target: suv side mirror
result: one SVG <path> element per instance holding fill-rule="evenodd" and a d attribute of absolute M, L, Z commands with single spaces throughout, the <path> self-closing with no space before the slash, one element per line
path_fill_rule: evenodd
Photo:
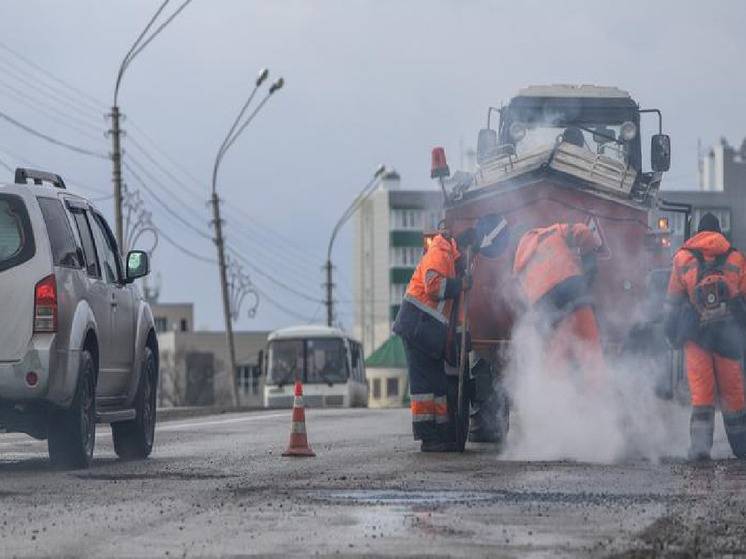
<path fill-rule="evenodd" d="M 498 145 L 497 140 L 497 132 L 489 128 L 479 130 L 477 146 L 477 162 L 480 164 L 496 155 Z"/>
<path fill-rule="evenodd" d="M 651 167 L 654 172 L 665 172 L 669 170 L 670 166 L 671 155 L 670 136 L 663 134 L 652 135 L 651 142 Z"/>
<path fill-rule="evenodd" d="M 143 277 L 149 274 L 150 271 L 148 254 L 143 251 L 136 250 L 130 251 L 127 255 L 126 264 L 126 279 L 129 284 L 136 279 Z"/>

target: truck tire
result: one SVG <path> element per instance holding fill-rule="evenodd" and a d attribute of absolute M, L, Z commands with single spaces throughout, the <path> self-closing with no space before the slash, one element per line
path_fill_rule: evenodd
<path fill-rule="evenodd" d="M 469 441 L 476 443 L 496 443 L 502 447 L 507 437 L 510 426 L 510 399 L 502 381 L 503 374 L 499 371 L 501 366 L 498 362 L 487 359 L 478 359 L 471 370 L 471 375 L 473 386 L 471 402 L 471 420 L 469 428 Z"/>
<path fill-rule="evenodd" d="M 95 443 L 96 415 L 95 389 L 96 383 L 96 367 L 90 352 L 84 349 L 81 353 L 76 391 L 70 409 L 53 411 L 51 415 L 48 432 L 48 448 L 50 459 L 53 465 L 68 468 L 87 468 L 91 465 Z"/>
<path fill-rule="evenodd" d="M 155 356 L 149 347 L 145 349 L 139 383 L 134 405 L 137 417 L 133 420 L 111 424 L 115 452 L 121 459 L 128 460 L 145 459 L 150 455 L 153 447 L 156 416 L 156 401 L 157 373 Z"/>

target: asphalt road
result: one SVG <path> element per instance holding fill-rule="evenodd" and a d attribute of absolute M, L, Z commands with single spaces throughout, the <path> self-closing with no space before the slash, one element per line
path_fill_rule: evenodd
<path fill-rule="evenodd" d="M 701 553 L 746 555 L 746 463 L 724 458 L 705 465 L 691 465 L 668 459 L 659 464 L 639 460 L 610 466 L 567 462 L 525 462 L 500 460 L 492 447 L 473 448 L 462 455 L 422 455 L 410 439 L 407 410 L 308 410 L 309 438 L 319 457 L 303 459 L 281 458 L 289 433 L 290 411 L 269 411 L 193 418 L 159 424 L 153 458 L 142 462 L 118 462 L 113 452 L 108 429 L 99 429 L 95 463 L 90 470 L 65 472 L 49 469 L 45 444 L 20 435 L 0 435 L 0 556 L 74 556 L 78 557 L 292 555 L 511 557 L 566 556 L 694 556 Z"/>

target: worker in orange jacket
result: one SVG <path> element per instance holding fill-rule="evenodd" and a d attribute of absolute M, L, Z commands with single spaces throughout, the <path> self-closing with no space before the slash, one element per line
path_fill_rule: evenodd
<path fill-rule="evenodd" d="M 746 288 L 746 260 L 742 254 L 734 249 L 722 233 L 718 219 L 712 213 L 707 213 L 699 220 L 698 233 L 685 242 L 675 255 L 667 293 L 667 324 L 688 330 L 678 333 L 676 345 L 683 345 L 686 370 L 691 394 L 690 445 L 689 458 L 693 460 L 709 460 L 713 439 L 715 406 L 719 403 L 723 416 L 726 433 L 733 452 L 738 458 L 746 458 L 746 402 L 744 396 L 744 380 L 741 362 L 743 351 L 743 334 L 739 322 L 743 323 Z M 694 321 L 686 319 L 687 312 L 696 317 Z"/>
<path fill-rule="evenodd" d="M 414 438 L 421 441 L 421 451 L 456 451 L 455 428 L 451 423 L 447 400 L 447 382 L 444 361 L 449 335 L 450 323 L 455 319 L 454 306 L 462 291 L 470 288 L 470 278 L 462 273 L 461 252 L 468 245 L 476 246 L 476 233 L 472 228 L 455 238 L 446 233 L 437 234 L 429 244 L 410 281 L 392 330 L 403 339 L 408 364 L 411 405 Z"/>
<path fill-rule="evenodd" d="M 595 253 L 601 246 L 600 240 L 585 224 L 568 224 L 562 223 L 530 230 L 520 239 L 515 256 L 513 270 L 516 275 L 526 301 L 541 323 L 549 326 L 546 362 L 555 367 L 565 367 L 568 371 L 574 364 L 580 367 L 587 383 L 598 386 L 605 373 L 605 367 L 598 327 L 589 292 L 589 284 L 595 273 Z"/>

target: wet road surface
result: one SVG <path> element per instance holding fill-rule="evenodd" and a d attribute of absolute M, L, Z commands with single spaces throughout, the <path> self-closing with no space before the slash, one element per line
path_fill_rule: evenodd
<path fill-rule="evenodd" d="M 746 462 L 724 459 L 692 466 L 673 459 L 657 464 L 641 461 L 612 465 L 548 462 L 501 461 L 489 445 L 467 451 L 464 455 L 420 454 L 411 439 L 407 410 L 307 410 L 309 438 L 319 457 L 308 459 L 281 458 L 289 433 L 290 411 L 270 411 L 202 417 L 159 424 L 154 454 L 147 462 L 118 462 L 113 452 L 109 429 L 99 428 L 94 467 L 84 471 L 57 471 L 48 467 L 45 444 L 17 434 L 0 435 L 0 548 L 3 556 L 235 556 L 251 554 L 293 555 L 510 557 L 603 556 L 635 557 L 746 554 Z"/>

